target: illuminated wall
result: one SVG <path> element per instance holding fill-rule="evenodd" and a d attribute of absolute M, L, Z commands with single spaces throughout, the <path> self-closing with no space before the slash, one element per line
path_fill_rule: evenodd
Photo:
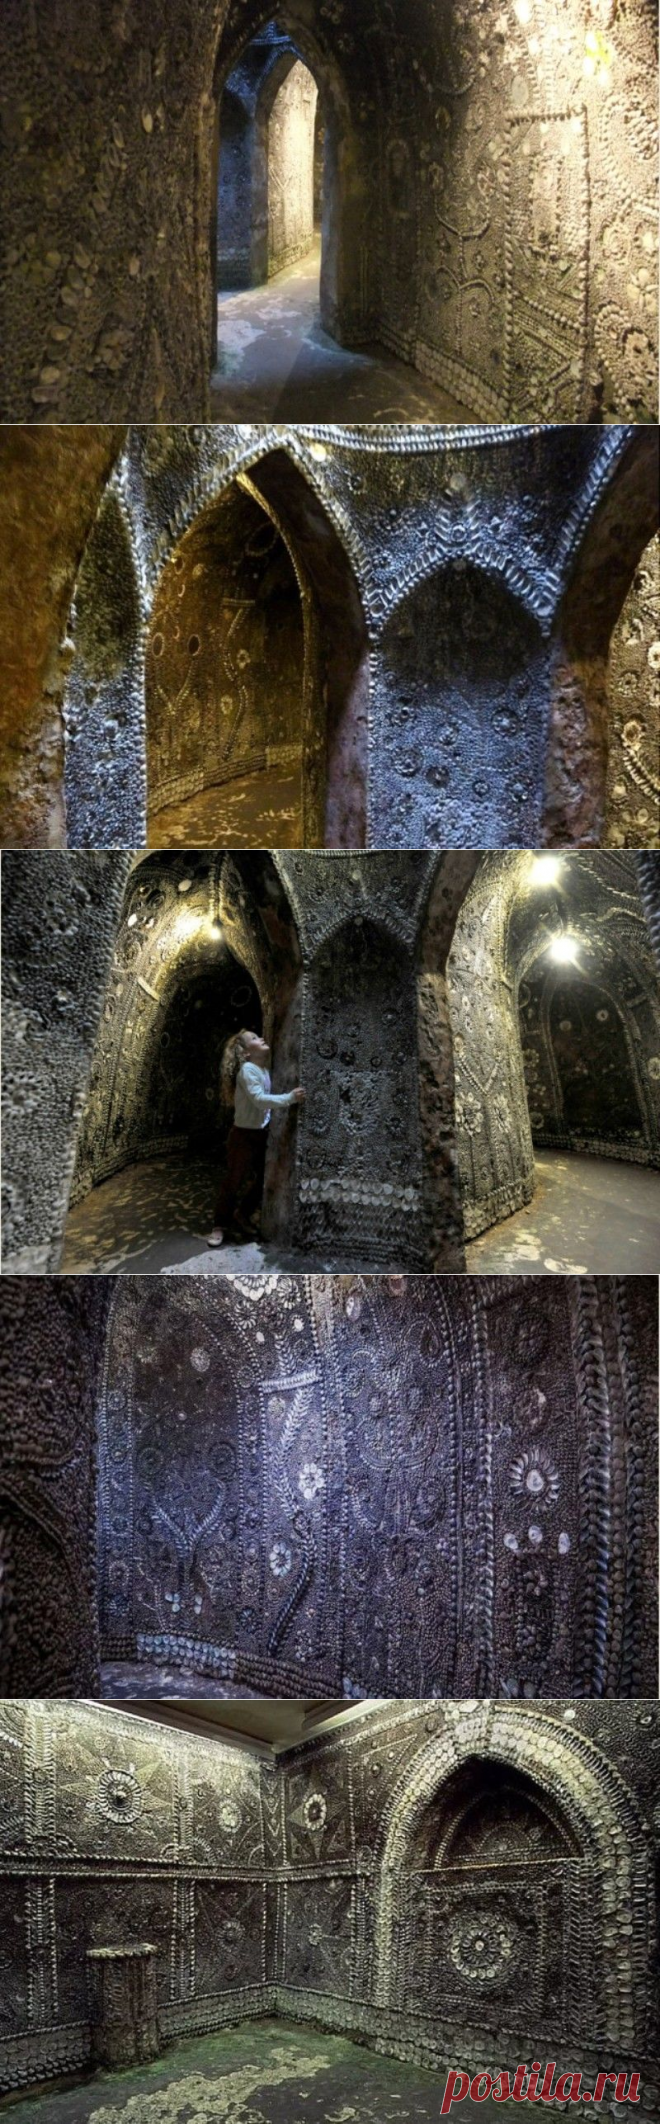
<path fill-rule="evenodd" d="M 653 11 L 618 0 L 488 0 L 476 10 L 471 0 L 365 0 L 357 12 L 353 0 L 290 0 L 285 29 L 318 82 L 328 119 L 334 259 L 330 260 L 324 318 L 349 343 L 379 340 L 453 393 L 477 418 L 571 422 L 598 416 L 654 421 L 657 414 L 657 323 L 655 203 L 657 72 Z M 88 421 L 128 412 L 133 420 L 195 420 L 207 410 L 215 271 L 200 231 L 211 230 L 216 179 L 216 103 L 225 82 L 263 26 L 263 0 L 155 0 L 147 27 L 92 0 L 83 20 L 72 0 L 63 0 L 56 13 L 40 10 L 38 36 L 20 9 L 3 26 L 3 56 L 9 96 L 12 186 L 3 419 Z"/>
<path fill-rule="evenodd" d="M 403 1703 L 373 1710 L 277 1759 L 84 1704 L 0 1703 L 0 1796 L 8 1824 L 2 1859 L 4 1905 L 11 1923 L 1 1940 L 0 2071 L 5 2089 L 87 2065 L 90 2037 L 84 1955 L 88 1945 L 148 1937 L 156 1944 L 160 2025 L 166 2040 L 263 2013 L 314 2022 L 425 2065 L 446 2068 L 448 2055 L 492 2069 L 511 2063 L 511 2050 L 564 2056 L 587 2071 L 641 2067 L 647 2110 L 657 2096 L 657 2021 L 652 1974 L 656 1943 L 656 1831 L 652 1824 L 659 1707 L 576 1705 L 569 1723 L 561 1700 L 522 1705 Z"/>
<path fill-rule="evenodd" d="M 5 705 L 0 727 L 8 777 L 1 836 L 12 845 L 38 842 L 40 805 L 61 800 L 68 846 L 139 846 L 158 833 L 154 805 L 273 761 L 299 746 L 304 847 L 599 846 L 617 750 L 628 660 L 616 679 L 621 617 L 658 519 L 658 429 L 563 427 L 521 432 L 459 429 L 216 427 L 132 429 L 88 532 L 77 571 L 70 544 L 81 539 L 77 508 L 68 528 L 52 436 L 31 454 L 30 489 L 25 487 L 25 431 L 6 431 L 0 443 L 8 494 L 0 496 L 0 577 L 12 615 L 22 609 L 25 579 L 32 585 L 41 658 L 37 679 L 33 644 L 23 670 L 22 624 L 13 623 L 2 646 Z M 659 799 L 645 787 L 643 823 L 630 808 L 626 839 L 654 845 Z M 639 763 L 652 758 L 653 653 L 650 619 L 644 621 L 649 688 Z M 54 593 L 52 548 L 42 518 L 41 477 L 55 524 L 52 542 L 72 606 Z M 44 792 L 38 742 L 60 732 Z M 70 442 L 60 429 L 62 480 L 70 484 Z"/>
<path fill-rule="evenodd" d="M 657 1673 L 657 1294 L 651 1279 L 517 1279 L 261 1276 L 236 1278 L 2 1279 L 3 1342 L 21 1357 L 17 1383 L 7 1388 L 0 1476 L 0 1516 L 10 1621 L 0 1603 L 0 1681 L 6 1694 L 67 1696 L 119 1688 L 122 1696 L 186 1695 L 238 1691 L 276 1696 L 400 1696 L 537 1698 L 551 1692 L 578 1699 L 653 1695 Z"/>

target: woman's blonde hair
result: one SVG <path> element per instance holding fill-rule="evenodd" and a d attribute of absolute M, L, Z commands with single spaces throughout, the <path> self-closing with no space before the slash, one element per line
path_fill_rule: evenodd
<path fill-rule="evenodd" d="M 221 1066 L 221 1094 L 224 1105 L 233 1105 L 237 1078 L 246 1052 L 245 1042 L 255 1037 L 253 1031 L 248 1028 L 244 1028 L 231 1037 L 224 1048 Z"/>

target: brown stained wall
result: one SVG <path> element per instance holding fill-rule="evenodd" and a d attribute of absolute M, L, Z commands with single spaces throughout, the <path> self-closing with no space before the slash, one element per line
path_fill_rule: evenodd
<path fill-rule="evenodd" d="M 65 840 L 63 703 L 72 651 L 65 649 L 68 615 L 80 562 L 108 477 L 127 433 L 123 427 L 55 428 L 37 436 L 27 428 L 4 429 L 0 435 L 0 581 L 2 589 L 3 682 L 0 700 L 0 839 L 4 845 L 57 846 Z"/>
<path fill-rule="evenodd" d="M 622 771 L 622 716 L 619 690 L 624 684 L 622 653 L 625 631 L 635 615 L 635 577 L 642 568 L 646 546 L 656 527 L 658 482 L 657 439 L 650 431 L 632 437 L 622 459 L 615 491 L 604 492 L 577 552 L 557 619 L 554 635 L 542 843 L 547 846 L 629 845 L 633 831 L 615 839 L 605 817 L 614 818 L 613 788 Z M 653 762 L 653 741 L 657 726 L 657 673 L 638 651 L 635 657 L 643 727 L 623 771 L 627 790 L 631 764 L 636 779 L 642 762 L 642 805 L 645 816 L 637 821 L 636 844 L 654 846 L 660 830 L 657 761 Z M 658 611 L 652 546 L 643 589 L 644 619 L 641 623 L 649 651 Z M 616 802 L 625 804 L 630 818 L 630 792 Z"/>
<path fill-rule="evenodd" d="M 268 121 L 268 268 L 270 277 L 303 257 L 310 251 L 314 233 L 314 139 L 318 91 L 309 70 L 298 61 L 278 90 Z"/>
<path fill-rule="evenodd" d="M 76 1152 L 77 1134 L 87 1092 L 90 1066 L 106 997 L 106 985 L 129 859 L 109 854 L 78 856 L 37 852 L 2 856 L 2 902 L 3 1266 L 25 1273 L 57 1269 Z"/>
<path fill-rule="evenodd" d="M 148 781 L 151 843 L 158 846 L 158 811 L 192 794 L 281 764 L 297 775 L 302 805 L 302 737 L 305 651 L 303 613 L 293 562 L 276 528 L 258 502 L 235 486 L 214 511 L 207 513 L 180 544 L 164 572 L 154 604 L 146 661 Z"/>
<path fill-rule="evenodd" d="M 657 533 L 645 550 L 612 637 L 607 674 L 608 702 L 611 721 L 611 733 L 606 796 L 605 839 L 607 846 L 633 846 L 643 840 L 648 848 L 660 847 L 660 538 Z"/>

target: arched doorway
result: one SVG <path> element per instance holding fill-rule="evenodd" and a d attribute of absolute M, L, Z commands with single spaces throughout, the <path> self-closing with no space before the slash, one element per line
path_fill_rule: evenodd
<path fill-rule="evenodd" d="M 635 855 L 573 853 L 565 856 L 484 856 L 459 917 L 447 966 L 456 1084 L 456 1124 L 466 1237 L 477 1242 L 467 1259 L 470 1268 L 616 1268 L 621 1248 L 633 1244 L 639 1267 L 641 1246 L 656 1258 L 660 1197 L 656 1173 L 637 1170 L 660 1165 L 660 1116 L 656 1086 L 660 1076 L 660 990 L 639 892 Z M 487 1243 L 480 1235 L 508 1224 Z"/>
<path fill-rule="evenodd" d="M 139 858 L 129 880 L 106 984 L 103 1008 L 77 1141 L 62 1267 L 166 1267 L 204 1252 L 234 1109 L 227 1050 L 235 1033 L 245 1027 L 263 1032 L 270 1044 L 276 1073 L 281 1027 L 285 1026 L 297 970 L 296 941 L 285 893 L 272 859 L 266 855 L 239 857 L 187 852 Z M 280 1146 L 278 1182 L 290 1148 L 288 1135 L 285 1153 Z"/>
<path fill-rule="evenodd" d="M 360 587 L 340 531 L 305 471 L 282 449 L 257 459 L 206 505 L 172 550 L 156 590 L 147 641 L 145 667 L 149 846 L 155 847 L 362 847 L 366 841 L 369 666 L 367 632 Z"/>
<path fill-rule="evenodd" d="M 522 984 L 519 995 L 524 1064 L 533 1141 L 539 1145 L 576 1150 L 611 1148 L 615 1156 L 641 1157 L 648 1135 L 633 1047 L 624 1014 L 610 990 L 575 963 L 560 966 L 543 954 Z"/>
<path fill-rule="evenodd" d="M 318 209 L 322 119 L 317 81 L 289 38 L 271 25 L 251 44 L 224 84 L 219 104 L 217 223 L 217 273 L 219 294 L 259 286 L 309 254 L 314 245 Z"/>
<path fill-rule="evenodd" d="M 301 845 L 303 824 L 302 755 L 307 643 L 302 592 L 291 555 L 275 522 L 253 492 L 236 481 L 215 505 L 204 511 L 173 553 L 160 581 L 154 604 L 146 654 L 148 841 L 152 847 Z"/>
<path fill-rule="evenodd" d="M 312 40 L 291 32 L 276 19 L 267 24 L 240 49 L 222 42 L 216 70 L 217 145 L 216 209 L 212 242 L 212 267 L 214 288 L 212 366 L 217 383 L 230 380 L 236 355 L 242 355 L 245 321 L 233 298 L 240 292 L 269 288 L 270 282 L 279 281 L 278 300 L 286 303 L 288 287 L 310 317 L 333 334 L 338 318 L 343 249 L 342 222 L 346 213 L 340 144 L 347 126 L 341 86 Z M 269 319 L 276 324 L 277 303 L 250 313 L 253 340 L 263 339 L 267 364 Z"/>

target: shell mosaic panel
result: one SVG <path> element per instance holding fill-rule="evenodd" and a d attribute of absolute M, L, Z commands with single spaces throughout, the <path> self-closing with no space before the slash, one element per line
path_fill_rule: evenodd
<path fill-rule="evenodd" d="M 640 1281 L 540 1280 L 524 1289 L 507 1281 L 258 1277 L 215 1283 L 205 1279 L 127 1280 L 116 1288 L 102 1390 L 99 1576 L 103 1657 L 183 1668 L 287 1696 L 313 1684 L 318 1695 L 469 1695 L 479 1686 L 507 1696 L 625 1692 L 653 1684 L 658 1605 L 653 1593 L 654 1321 L 651 1287 Z M 310 1834 L 312 1798 L 300 1790 L 300 1836 Z M 626 1600 L 617 1591 L 625 1558 Z"/>
<path fill-rule="evenodd" d="M 0 1702 L 1 1941 L 0 2082 L 3 2092 L 78 2069 L 89 2062 L 91 2034 L 86 1950 L 149 1939 L 155 1949 L 160 2037 L 207 2033 L 250 2015 L 308 2020 L 419 2064 L 442 2067 L 452 2045 L 476 2068 L 517 2039 L 530 2056 L 541 2035 L 587 2071 L 605 2059 L 643 2069 L 645 2100 L 657 2084 L 657 2005 L 651 1973 L 655 1951 L 660 1715 L 657 1704 L 406 1703 L 363 1710 L 341 1726 L 274 1759 L 98 1705 Z M 13 1814 L 17 1785 L 23 1793 L 20 1823 Z"/>

